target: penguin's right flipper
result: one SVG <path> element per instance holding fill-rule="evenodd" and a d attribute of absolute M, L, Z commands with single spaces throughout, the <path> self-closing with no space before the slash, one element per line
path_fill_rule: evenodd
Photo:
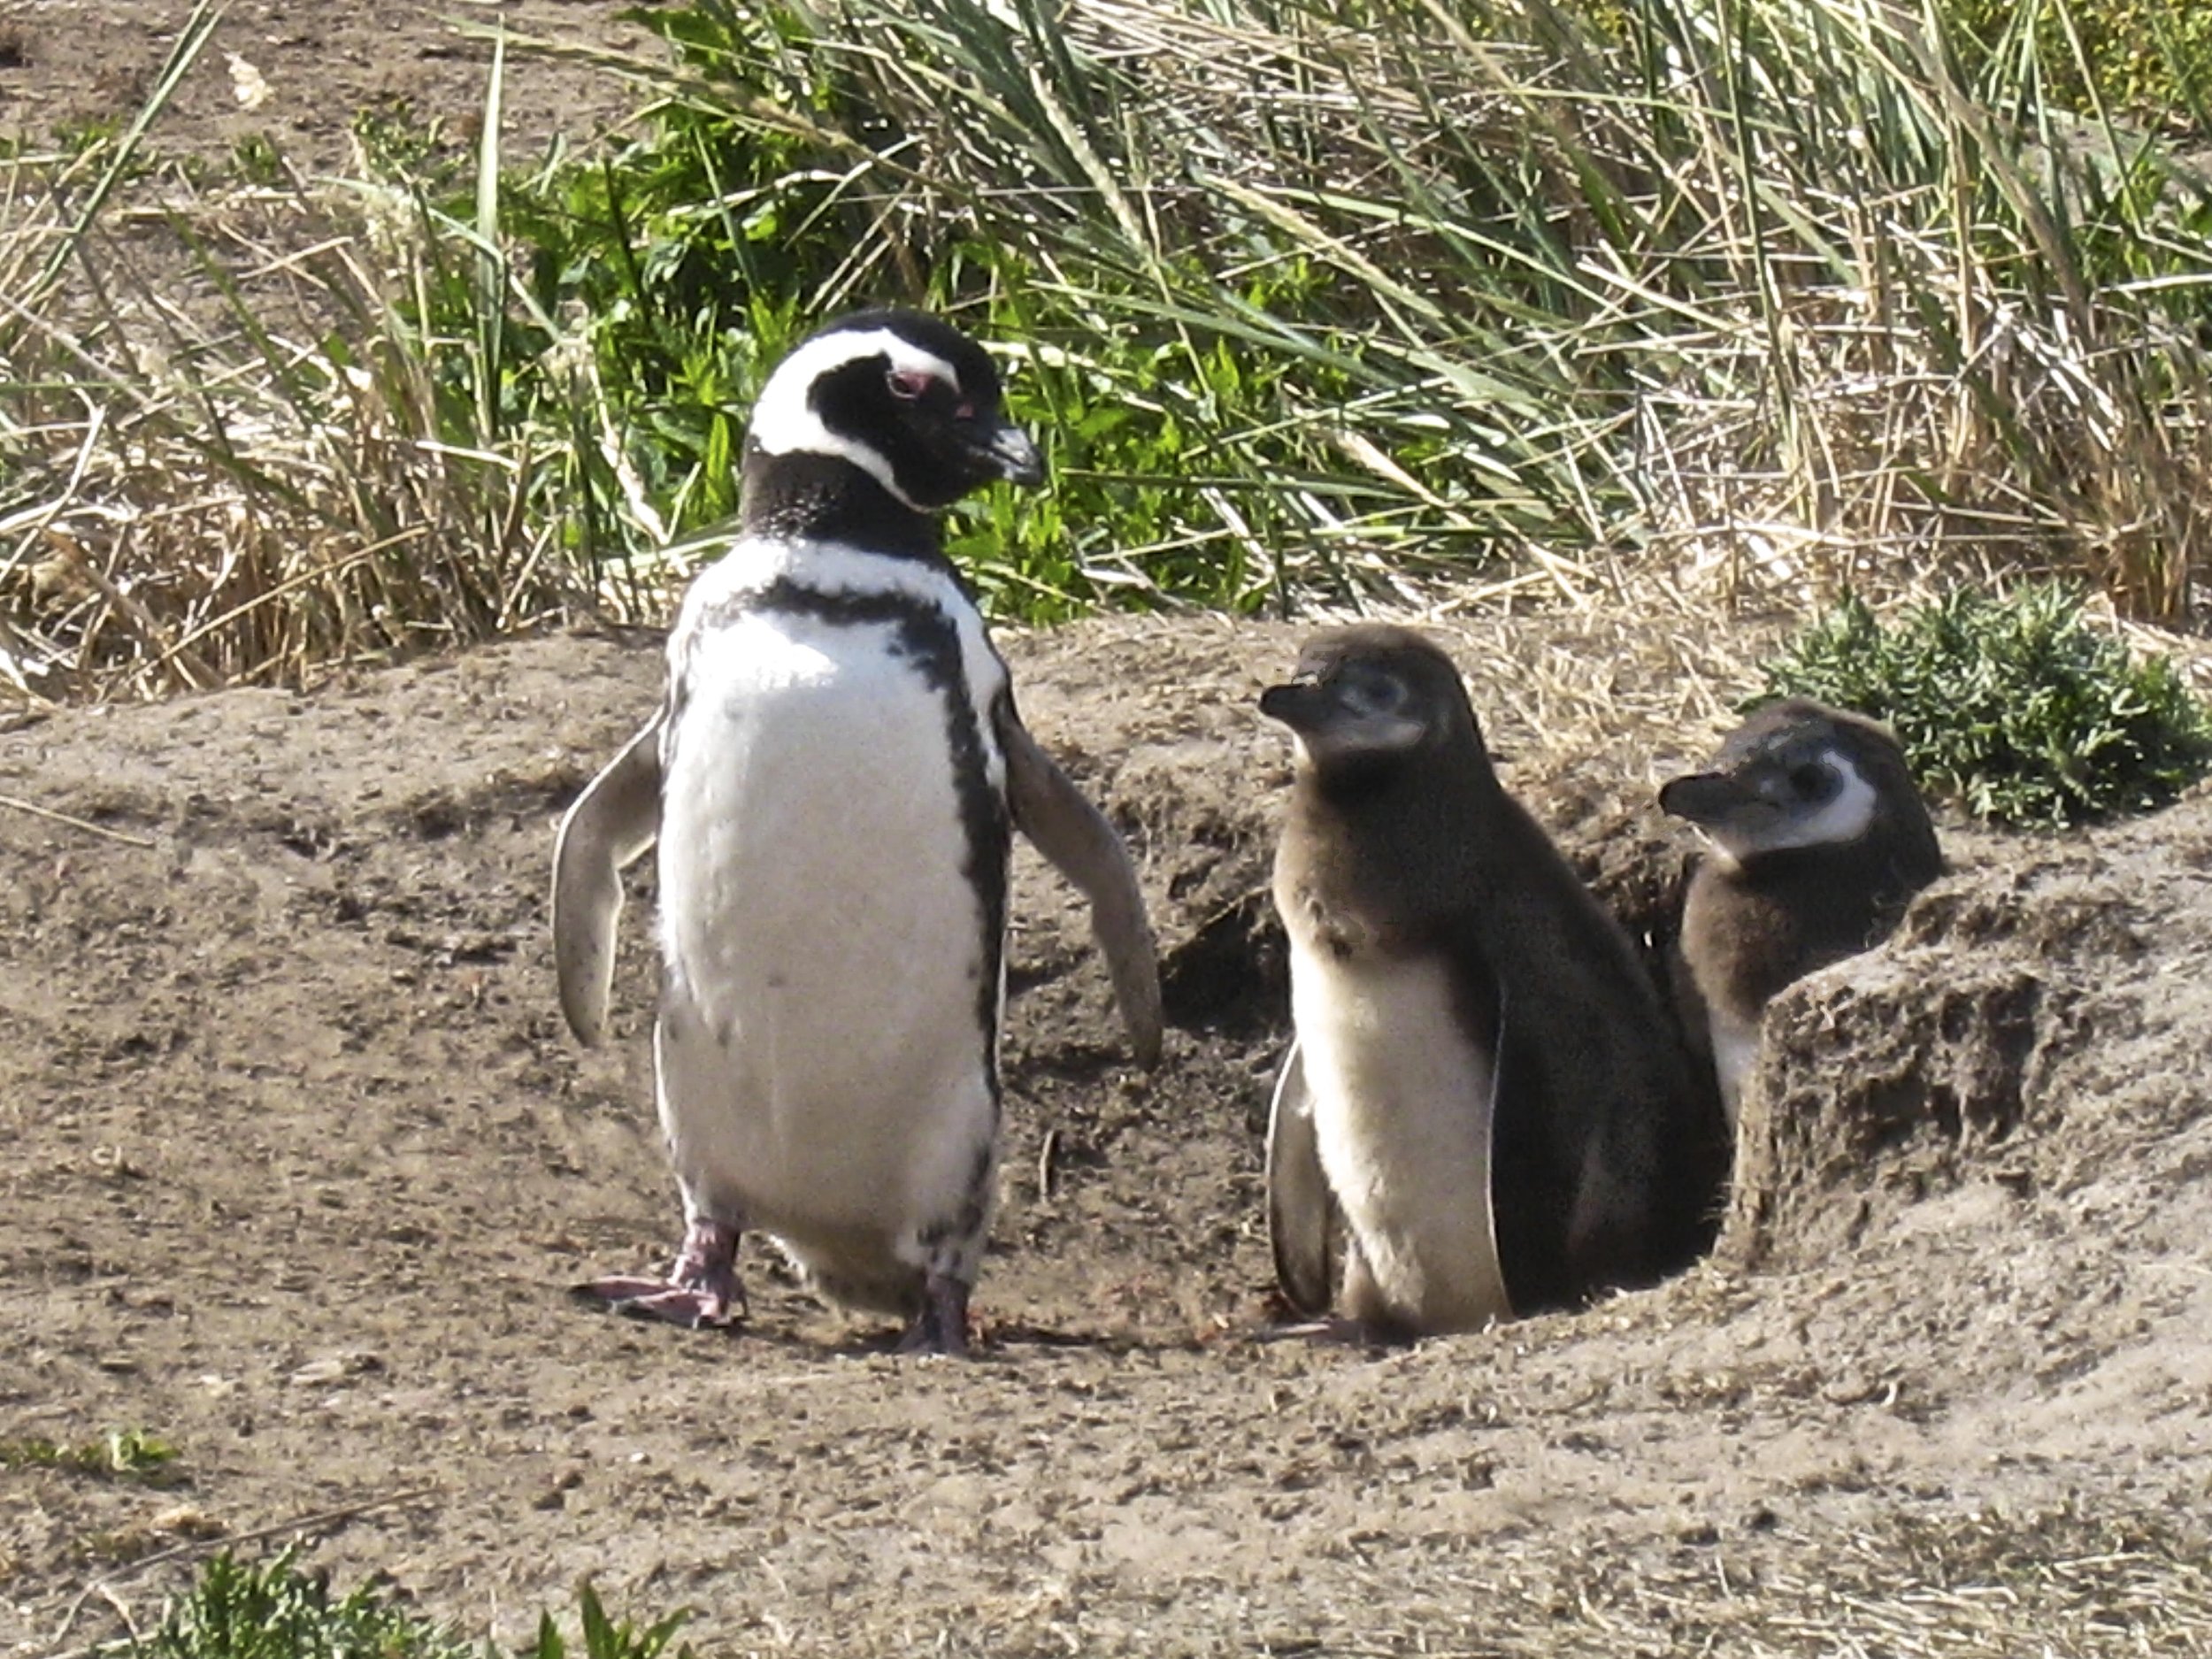
<path fill-rule="evenodd" d="M 1341 1252 L 1342 1216 L 1324 1171 L 1301 1052 L 1294 1040 L 1279 1073 L 1271 1104 L 1265 1172 L 1270 1239 L 1279 1289 L 1294 1309 L 1310 1317 L 1325 1314 L 1333 1303 L 1334 1266 Z"/>
<path fill-rule="evenodd" d="M 615 956 L 615 930 L 623 898 L 620 872 L 649 848 L 657 838 L 662 777 L 660 741 L 666 710 L 657 712 L 585 788 L 564 817 L 557 841 L 552 907 L 554 945 L 561 1006 L 569 1028 L 584 1045 L 595 1046 L 603 1034 Z"/>
<path fill-rule="evenodd" d="M 1114 828 L 1027 733 L 1008 701 L 1001 701 L 996 724 L 1007 765 L 1008 793 L 1014 823 L 1046 858 L 1090 901 L 1094 931 L 1106 956 L 1117 1000 L 1137 1059 L 1148 1070 L 1159 1064 L 1163 1042 L 1163 1014 L 1154 939 L 1128 855 Z"/>

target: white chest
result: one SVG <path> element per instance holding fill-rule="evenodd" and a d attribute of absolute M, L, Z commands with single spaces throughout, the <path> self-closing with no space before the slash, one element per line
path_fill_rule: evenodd
<path fill-rule="evenodd" d="M 987 948 L 985 896 L 1003 879 L 993 815 L 1003 813 L 1004 762 L 988 714 L 1006 680 L 972 608 L 944 573 L 840 548 L 743 544 L 695 584 L 671 644 L 672 667 L 682 675 L 680 704 L 667 742 L 659 852 L 663 938 L 671 974 L 696 1004 L 709 1029 L 726 1038 L 749 1028 L 782 1070 L 839 1079 L 852 1066 L 929 1062 L 910 1047 L 949 1020 L 973 1048 Z"/>
<path fill-rule="evenodd" d="M 850 1241 L 957 1211 L 995 1127 L 992 1013 L 1002 993 L 991 895 L 1002 890 L 1004 761 L 988 713 L 1006 679 L 971 605 L 943 575 L 833 547 L 795 549 L 743 544 L 695 585 L 670 646 L 680 694 L 665 748 L 658 856 L 662 941 L 668 982 L 658 1050 L 663 1114 L 686 1190 L 709 1207 L 723 1202 L 813 1260 L 861 1248 Z"/>
<path fill-rule="evenodd" d="M 1732 1132 L 1739 1121 L 1742 1096 L 1755 1071 L 1761 1050 L 1761 1020 L 1740 1021 L 1716 1009 L 1710 1016 L 1709 1031 L 1713 1059 L 1719 1089 L 1728 1125 Z"/>
<path fill-rule="evenodd" d="M 1458 1018 L 1444 968 L 1433 961 L 1337 960 L 1327 952 L 1293 946 L 1293 1010 L 1303 1055 L 1323 1169 L 1379 1290 L 1397 1317 L 1426 1330 L 1469 1329 L 1510 1315 L 1493 1228 L 1490 1168 L 1494 1102 L 1490 1057 L 1474 1045 Z"/>

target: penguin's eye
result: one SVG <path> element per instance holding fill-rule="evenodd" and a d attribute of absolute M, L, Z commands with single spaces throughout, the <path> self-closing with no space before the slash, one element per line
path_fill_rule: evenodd
<path fill-rule="evenodd" d="M 924 373 L 906 370 L 894 369 L 887 374 L 887 386 L 892 396 L 904 401 L 915 401 L 922 397 L 932 383 L 931 377 Z"/>
<path fill-rule="evenodd" d="M 1356 714 L 1371 716 L 1396 713 L 1406 701 L 1406 688 L 1395 677 L 1362 666 L 1348 669 L 1339 679 L 1339 695 L 1343 703 Z"/>
<path fill-rule="evenodd" d="M 1809 803 L 1822 803 L 1833 796 L 1839 788 L 1840 780 L 1832 768 L 1822 763 L 1813 762 L 1793 767 L 1788 775 L 1791 787 L 1799 798 Z"/>

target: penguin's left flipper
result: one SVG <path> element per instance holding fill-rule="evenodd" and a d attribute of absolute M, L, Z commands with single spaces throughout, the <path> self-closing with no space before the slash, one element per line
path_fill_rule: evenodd
<path fill-rule="evenodd" d="M 1265 1166 L 1265 1185 L 1270 1239 L 1279 1287 L 1293 1309 L 1311 1317 L 1326 1315 L 1334 1302 L 1334 1274 L 1344 1247 L 1342 1216 L 1322 1165 L 1310 1091 L 1306 1082 L 1300 1049 L 1294 1039 L 1283 1064 L 1271 1101 Z"/>
<path fill-rule="evenodd" d="M 997 731 L 1006 759 L 1009 798 L 1015 826 L 1090 901 L 1094 932 L 1105 953 L 1117 999 L 1137 1060 L 1148 1070 L 1157 1065 L 1163 1047 L 1163 1013 L 1154 940 L 1127 852 L 1112 826 L 1027 733 L 1009 702 L 1002 701 L 997 710 Z"/>
<path fill-rule="evenodd" d="M 615 956 L 615 930 L 623 898 L 620 872 L 650 847 L 657 837 L 662 776 L 660 745 L 665 710 L 655 716 L 583 790 L 563 819 L 557 841 L 551 912 L 560 1003 L 569 1028 L 585 1046 L 595 1046 L 603 1035 Z"/>

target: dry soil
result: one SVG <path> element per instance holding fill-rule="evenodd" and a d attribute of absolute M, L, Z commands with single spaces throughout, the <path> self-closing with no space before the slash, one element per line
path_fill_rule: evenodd
<path fill-rule="evenodd" d="M 0 737 L 0 792 L 100 826 L 99 834 L 0 807 L 0 1440 L 74 1441 L 137 1425 L 181 1448 L 170 1487 L 22 1467 L 0 1474 L 0 1633 L 33 1654 L 119 1628 L 99 1579 L 142 1621 L 194 1565 L 163 1551 L 357 1509 L 303 1529 L 343 1582 L 380 1571 L 441 1614 L 511 1632 L 587 1574 L 625 1606 L 695 1605 L 704 1651 L 900 1652 L 1663 1652 L 1811 1619 L 1845 1641 L 1858 1587 L 1869 1628 L 1960 1582 L 2032 1601 L 2039 1563 L 2195 1560 L 2212 1397 L 2205 950 L 2212 947 L 2212 809 L 2194 802 L 2129 827 L 2055 842 L 1951 833 L 1956 872 L 1924 895 L 1890 948 L 1801 984 L 1780 1006 L 1742 1194 L 1723 1257 L 1656 1293 L 1405 1351 L 1270 1340 L 1257 1133 L 1283 1025 L 1279 949 L 1256 902 L 1284 761 L 1250 700 L 1293 650 L 1289 627 L 1104 622 L 1009 642 L 1031 721 L 1131 836 L 1162 929 L 1173 1033 L 1158 1074 L 1129 1070 L 1078 910 L 1033 857 L 1019 868 L 1003 1212 L 979 1298 L 992 1339 L 975 1363 L 902 1361 L 877 1327 L 820 1308 L 754 1252 L 752 1328 L 702 1336 L 594 1315 L 564 1294 L 581 1277 L 662 1260 L 677 1217 L 649 1108 L 648 928 L 634 909 L 609 1047 L 578 1050 L 553 1010 L 543 907 L 551 829 L 559 808 L 652 703 L 661 668 L 651 642 L 576 635 L 497 648 L 300 695 L 254 691 L 53 716 Z M 1666 741 L 1642 732 L 1608 800 L 1513 712 L 1520 662 L 1600 646 L 1563 623 L 1524 619 L 1449 634 L 1489 710 L 1509 775 L 1632 913 L 1664 833 L 1636 813 Z M 2212 1652 L 2157 1610 L 2168 1596 L 2060 1647 Z"/>
<path fill-rule="evenodd" d="M 656 641 L 583 634 L 511 645 L 323 687 L 47 714 L 0 736 L 0 1448 L 142 1426 L 180 1449 L 165 1485 L 0 1460 L 0 1654 L 52 1655 L 146 1624 L 212 1548 L 268 1548 L 293 1537 L 347 1586 L 379 1573 L 437 1615 L 513 1639 L 587 1575 L 624 1609 L 693 1608 L 702 1654 L 2212 1653 L 2203 1525 L 2212 1469 L 2212 1131 L 2205 1081 L 2212 1038 L 2212 801 L 2065 840 L 1946 831 L 1955 865 L 1887 948 L 1800 985 L 1778 1006 L 1724 1251 L 1679 1282 L 1589 1310 L 1393 1352 L 1271 1340 L 1258 1137 L 1286 1018 L 1280 949 L 1262 893 L 1284 757 L 1250 700 L 1294 654 L 1294 628 L 1190 621 L 1097 624 L 1008 641 L 1030 721 L 1129 834 L 1162 934 L 1172 1033 L 1162 1071 L 1131 1070 L 1071 897 L 1026 854 L 1018 872 L 1003 1210 L 978 1302 L 990 1337 L 973 1363 L 899 1360 L 879 1327 L 822 1308 L 751 1251 L 752 1326 L 730 1337 L 637 1326 L 571 1302 L 574 1280 L 663 1261 L 678 1218 L 649 1106 L 649 872 L 635 890 L 609 1046 L 580 1052 L 553 1009 L 543 898 L 557 814 L 657 695 Z M 1648 808 L 1653 780 L 1710 739 L 1754 634 L 1623 644 L 1621 626 L 1526 618 L 1449 632 L 1516 787 L 1637 926 L 1663 933 L 1684 853 Z M 173 143 L 215 153 L 261 122 L 319 165 L 342 163 L 350 111 L 395 90 L 462 120 L 480 97 L 481 57 L 422 6 L 242 2 L 180 99 Z M 41 128 L 133 97 L 187 7 L 56 3 L 0 7 L 0 124 Z M 549 64 L 518 67 L 509 101 L 518 134 L 541 135 L 618 113 L 619 88 Z M 614 6 L 524 0 L 504 16 L 615 39 Z M 242 113 L 228 52 L 261 72 L 273 102 Z M 1547 688 L 1574 681 L 1589 708 L 1567 719 Z"/>

